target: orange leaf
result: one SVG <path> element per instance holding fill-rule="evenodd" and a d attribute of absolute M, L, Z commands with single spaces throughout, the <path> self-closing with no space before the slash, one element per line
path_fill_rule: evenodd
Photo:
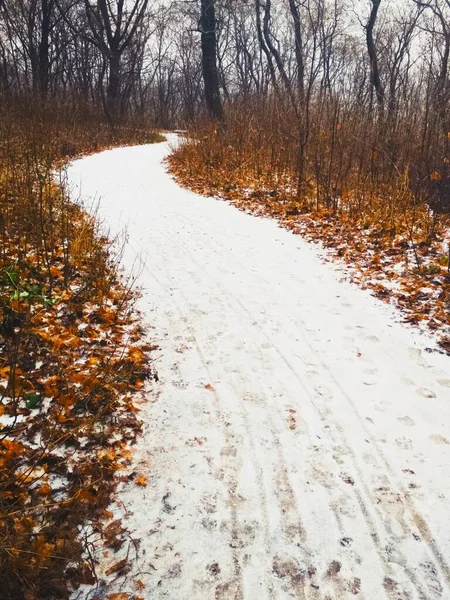
<path fill-rule="evenodd" d="M 146 477 L 142 475 L 143 476 L 138 477 L 135 481 L 136 484 L 142 487 L 146 487 L 148 483 Z"/>
<path fill-rule="evenodd" d="M 0 379 L 9 379 L 10 373 L 10 367 L 8 366 L 1 369 L 0 370 Z"/>
<path fill-rule="evenodd" d="M 139 348 L 137 347 L 131 347 L 128 352 L 130 357 L 133 362 L 139 362 L 143 360 L 144 360 L 145 356 L 144 352 Z"/>
<path fill-rule="evenodd" d="M 125 558 L 121 560 L 112 565 L 109 569 L 104 572 L 108 576 L 116 572 L 120 571 L 126 566 L 128 562 L 127 558 Z"/>
<path fill-rule="evenodd" d="M 84 500 L 90 502 L 94 501 L 94 498 L 90 492 L 84 489 L 80 489 L 77 495 L 80 500 Z"/>
<path fill-rule="evenodd" d="M 116 316 L 116 312 L 112 309 L 108 307 L 103 307 L 99 309 L 98 313 L 101 319 L 106 323 L 111 323 L 115 320 Z"/>
<path fill-rule="evenodd" d="M 52 489 L 48 483 L 45 483 L 39 488 L 38 493 L 40 495 L 47 495 L 51 494 L 52 490 Z"/>
<path fill-rule="evenodd" d="M 46 397 L 52 398 L 58 395 L 60 386 L 59 387 L 60 382 L 59 377 L 55 376 L 51 376 L 45 383 L 45 392 L 44 392 Z"/>

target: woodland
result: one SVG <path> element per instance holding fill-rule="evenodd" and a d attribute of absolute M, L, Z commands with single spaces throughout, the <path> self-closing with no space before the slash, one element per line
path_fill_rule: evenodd
<path fill-rule="evenodd" d="M 95 564 L 90 551 L 91 537 L 101 535 L 113 549 L 121 544 L 122 524 L 102 525 L 122 467 L 130 461 L 130 447 L 142 428 L 134 399 L 150 379 L 158 379 L 153 364 L 155 349 L 147 343 L 134 306 L 137 294 L 133 281 L 122 279 L 119 266 L 123 240 L 111 239 L 102 231 L 94 210 L 74 204 L 64 183 L 64 165 L 73 158 L 112 147 L 162 142 L 164 131 L 180 130 L 181 143 L 169 158 L 168 167 L 179 183 L 201 194 L 218 196 L 248 212 L 278 219 L 281 225 L 328 248 L 332 257 L 348 265 L 349 277 L 384 301 L 401 308 L 404 320 L 435 335 L 437 352 L 450 352 L 450 0 L 123 0 L 0 0 L 0 598 L 7 600 L 66 598 L 77 585 L 96 582 Z"/>

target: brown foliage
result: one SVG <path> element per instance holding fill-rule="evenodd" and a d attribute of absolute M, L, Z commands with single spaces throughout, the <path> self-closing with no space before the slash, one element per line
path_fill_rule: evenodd
<path fill-rule="evenodd" d="M 219 131 L 210 123 L 199 123 L 169 160 L 172 171 L 181 183 L 200 193 L 221 196 L 243 209 L 259 215 L 275 217 L 286 227 L 312 240 L 320 240 L 335 256 L 349 262 L 351 278 L 372 289 L 376 296 L 388 302 L 392 300 L 407 313 L 406 320 L 412 323 L 426 322 L 433 331 L 447 332 L 450 325 L 450 303 L 447 289 L 450 285 L 449 258 L 449 217 L 432 211 L 428 203 L 431 180 L 420 188 L 411 180 L 409 164 L 416 164 L 413 151 L 419 144 L 413 143 L 414 129 L 405 122 L 395 140 L 397 167 L 393 168 L 388 149 L 393 140 L 381 141 L 379 126 L 368 117 L 330 105 L 326 108 L 313 105 L 305 177 L 298 189 L 296 119 L 278 99 L 230 106 L 226 129 Z"/>
<path fill-rule="evenodd" d="M 111 242 L 99 234 L 95 220 L 70 202 L 63 187 L 55 184 L 52 172 L 55 162 L 65 157 L 117 143 L 153 139 L 150 133 L 128 129 L 112 132 L 97 121 L 97 128 L 50 119 L 48 112 L 39 116 L 23 113 L 19 116 L 4 111 L 0 116 L 0 350 L 0 598 L 7 600 L 66 598 L 70 586 L 95 582 L 95 564 L 87 560 L 90 537 L 101 528 L 116 483 L 115 474 L 129 459 L 128 447 L 141 429 L 130 393 L 141 388 L 143 379 L 149 376 L 148 349 L 141 346 L 142 331 L 133 315 L 134 291 L 117 276 L 116 259 Z M 114 534 L 109 526 L 105 535 Z"/>

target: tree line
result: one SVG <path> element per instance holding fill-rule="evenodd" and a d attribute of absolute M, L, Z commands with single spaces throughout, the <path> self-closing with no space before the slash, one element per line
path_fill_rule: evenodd
<path fill-rule="evenodd" d="M 336 197 L 350 171 L 377 179 L 407 172 L 413 186 L 425 185 L 435 207 L 445 209 L 449 202 L 448 168 L 449 120 L 450 0 L 406 0 L 398 4 L 381 0 L 361 0 L 356 4 L 347 0 L 172 0 L 0 0 L 0 93 L 4 102 L 17 97 L 63 100 L 75 105 L 100 105 L 111 121 L 127 113 L 150 115 L 157 126 L 170 127 L 196 121 L 206 109 L 212 117 L 225 123 L 239 106 L 242 113 L 258 105 L 287 139 L 295 138 L 299 194 L 312 171 L 318 173 L 327 196 Z M 340 147 L 345 142 L 353 149 L 343 158 Z"/>

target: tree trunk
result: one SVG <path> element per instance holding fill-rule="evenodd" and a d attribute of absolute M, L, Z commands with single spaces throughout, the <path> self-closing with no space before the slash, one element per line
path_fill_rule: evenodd
<path fill-rule="evenodd" d="M 284 67 L 282 58 L 281 58 L 280 54 L 275 46 L 272 41 L 271 36 L 269 24 L 271 17 L 271 0 L 266 0 L 265 5 L 263 24 L 263 32 L 265 40 L 266 45 L 273 57 L 278 68 L 279 73 L 282 80 L 287 90 L 290 91 L 291 89 L 291 84 L 288 77 Z"/>
<path fill-rule="evenodd" d="M 377 55 L 373 32 L 377 17 L 377 15 L 381 0 L 371 0 L 372 6 L 368 22 L 366 28 L 366 39 L 368 52 L 370 61 L 371 77 L 371 83 L 375 90 L 377 102 L 380 112 L 382 112 L 384 108 L 384 88 L 381 81 Z"/>
<path fill-rule="evenodd" d="M 111 50 L 109 54 L 108 60 L 109 76 L 107 90 L 107 109 L 111 118 L 116 118 L 119 113 L 121 78 L 121 72 L 120 68 L 121 56 L 120 52 L 116 50 Z"/>
<path fill-rule="evenodd" d="M 41 34 L 38 52 L 38 67 L 39 89 L 41 95 L 44 99 L 48 95 L 50 63 L 49 54 L 49 44 L 51 21 L 52 4 L 51 0 L 42 0 L 42 11 Z"/>
<path fill-rule="evenodd" d="M 289 5 L 294 24 L 295 46 L 295 53 L 297 65 L 297 85 L 301 100 L 302 102 L 304 98 L 304 77 L 305 69 L 303 55 L 303 46 L 301 22 L 299 10 L 295 0 L 289 0 Z"/>
<path fill-rule="evenodd" d="M 199 28 L 201 33 L 202 65 L 205 99 L 207 108 L 211 116 L 218 121 L 224 121 L 224 111 L 220 95 L 218 71 L 217 66 L 217 53 L 216 22 L 214 0 L 201 0 L 201 16 L 199 24 Z"/>
<path fill-rule="evenodd" d="M 264 39 L 261 21 L 261 0 L 256 0 L 255 8 L 256 10 L 256 17 L 257 33 L 258 39 L 260 46 L 266 57 L 270 75 L 273 86 L 276 88 L 277 83 L 275 70 L 270 52 L 264 40 Z"/>

